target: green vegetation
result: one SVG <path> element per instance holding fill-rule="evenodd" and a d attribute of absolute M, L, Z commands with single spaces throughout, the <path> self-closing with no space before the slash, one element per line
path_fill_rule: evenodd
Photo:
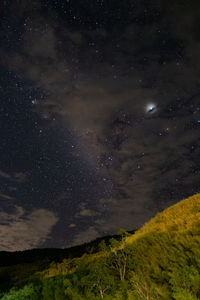
<path fill-rule="evenodd" d="M 66 257 L 60 261 L 52 261 L 48 259 L 31 261 L 24 263 L 17 264 L 0 267 L 0 299 L 7 300 L 34 300 L 38 299 L 45 300 L 82 300 L 86 299 L 91 300 L 100 299 L 111 300 L 140 300 L 144 299 L 154 300 L 158 299 L 193 300 L 200 299 L 200 193 L 186 199 L 158 214 L 134 234 L 130 234 L 123 230 L 119 233 L 120 239 L 111 238 L 109 242 L 102 240 L 92 244 L 76 249 L 76 255 L 72 254 L 74 249 L 68 250 Z"/>

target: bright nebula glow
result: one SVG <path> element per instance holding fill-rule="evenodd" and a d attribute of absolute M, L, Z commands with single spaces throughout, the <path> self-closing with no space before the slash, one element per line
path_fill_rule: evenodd
<path fill-rule="evenodd" d="M 150 113 L 155 111 L 157 107 L 156 104 L 152 103 L 148 103 L 150 104 L 147 104 L 145 109 L 146 111 L 146 112 Z"/>

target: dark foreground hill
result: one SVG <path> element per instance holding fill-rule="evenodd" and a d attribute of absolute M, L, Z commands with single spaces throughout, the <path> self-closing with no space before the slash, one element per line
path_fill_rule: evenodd
<path fill-rule="evenodd" d="M 200 193 L 186 199 L 158 214 L 133 235 L 122 230 L 118 238 L 112 238 L 108 241 L 101 240 L 82 246 L 69 249 L 62 249 L 34 250 L 16 254 L 1 253 L 0 281 L 1 299 L 6 300 L 22 300 L 31 299 L 60 300 L 65 299 L 74 300 L 117 299 L 115 300 L 160 299 L 195 300 L 200 298 Z"/>
<path fill-rule="evenodd" d="M 79 257 L 86 253 L 96 253 L 99 249 L 99 244 L 103 239 L 108 246 L 110 238 L 113 238 L 119 240 L 121 239 L 120 235 L 115 235 L 113 236 L 106 236 L 102 238 L 98 238 L 90 242 L 80 245 L 69 248 L 65 248 L 61 249 L 57 248 L 48 248 L 34 249 L 22 251 L 10 252 L 4 251 L 0 251 L 0 267 L 13 265 L 20 264 L 35 263 L 43 261 L 46 265 L 53 261 L 57 262 L 62 262 L 62 260 L 66 258 L 70 258 Z M 129 233 L 134 233 L 134 231 L 129 231 Z"/>

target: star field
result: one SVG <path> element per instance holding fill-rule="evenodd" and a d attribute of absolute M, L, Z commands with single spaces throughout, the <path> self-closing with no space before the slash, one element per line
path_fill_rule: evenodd
<path fill-rule="evenodd" d="M 199 83 L 200 63 L 199 59 L 200 41 L 199 34 L 200 14 L 193 0 L 189 6 L 187 0 L 180 3 L 157 1 L 105 1 L 71 1 L 13 1 L 1 1 L 0 8 L 1 21 L 0 26 L 1 48 L 0 71 L 0 126 L 1 130 L 0 159 L 0 250 L 12 251 L 40 247 L 66 247 L 86 242 L 97 237 L 117 233 L 121 227 L 131 231 L 139 227 L 157 212 L 188 196 L 199 192 L 200 166 L 199 130 L 200 126 L 200 92 Z"/>

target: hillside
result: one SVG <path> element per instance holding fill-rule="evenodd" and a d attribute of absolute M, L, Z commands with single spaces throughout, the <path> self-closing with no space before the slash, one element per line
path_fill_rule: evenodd
<path fill-rule="evenodd" d="M 122 230 L 118 239 L 112 238 L 107 243 L 102 240 L 95 242 L 95 247 L 88 248 L 84 246 L 81 251 L 77 252 L 72 248 L 63 259 L 62 254 L 58 260 L 54 255 L 45 260 L 43 255 L 41 260 L 27 260 L 21 259 L 19 264 L 0 267 L 1 300 L 49 299 L 58 300 L 66 299 L 73 300 L 117 299 L 115 300 L 160 299 L 193 300 L 200 299 L 200 194 L 197 194 L 172 206 L 158 214 L 132 235 Z M 51 261 L 52 257 L 56 258 Z"/>
<path fill-rule="evenodd" d="M 18 264 L 34 264 L 39 261 L 43 261 L 46 265 L 52 261 L 58 262 L 56 263 L 62 262 L 62 260 L 66 258 L 70 258 L 81 257 L 85 253 L 94 253 L 98 251 L 98 247 L 99 243 L 103 240 L 108 244 L 111 238 L 120 239 L 120 235 L 116 235 L 112 236 L 106 236 L 102 238 L 98 238 L 90 242 L 80 245 L 69 248 L 60 249 L 58 248 L 49 248 L 33 249 L 29 250 L 12 252 L 0 251 L 0 267 L 6 266 L 10 266 Z M 134 231 L 128 232 L 133 233 Z"/>
<path fill-rule="evenodd" d="M 172 232 L 177 231 L 182 233 L 187 231 L 195 227 L 197 228 L 200 224 L 200 193 L 183 200 L 159 213 L 147 223 L 133 235 L 129 238 L 129 242 L 132 242 L 137 239 L 151 232 Z"/>

